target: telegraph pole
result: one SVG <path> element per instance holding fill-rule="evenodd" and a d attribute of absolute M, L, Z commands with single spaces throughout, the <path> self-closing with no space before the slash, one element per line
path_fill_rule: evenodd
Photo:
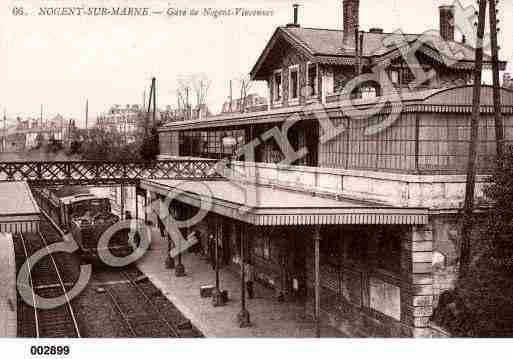
<path fill-rule="evenodd" d="M 149 117 L 151 108 L 151 104 L 153 96 L 154 86 L 154 79 L 153 77 L 152 82 L 150 88 L 150 90 L 148 102 L 147 112 L 145 116 L 144 131 L 145 129 L 145 139 L 148 135 Z"/>
<path fill-rule="evenodd" d="M 156 124 L 156 79 L 154 76 L 152 79 L 153 97 L 153 105 L 152 122 L 153 122 L 152 125 L 154 128 Z"/>
<path fill-rule="evenodd" d="M 6 111 L 4 107 L 3 120 L 3 134 L 2 151 L 5 152 L 6 152 L 7 133 L 6 130 Z"/>
<path fill-rule="evenodd" d="M 497 34 L 498 29 L 497 26 L 498 21 L 496 17 L 496 0 L 489 0 L 490 28 L 491 43 L 492 61 L 493 83 L 494 118 L 497 158 L 497 162 L 500 167 L 502 167 L 504 156 L 504 130 L 503 126 L 500 88 L 499 63 L 499 56 L 498 54 L 499 50 Z"/>
<path fill-rule="evenodd" d="M 85 117 L 85 125 L 87 131 L 88 129 L 88 99 L 86 99 Z"/>
<path fill-rule="evenodd" d="M 477 41 L 475 53 L 474 85 L 473 92 L 473 101 L 468 161 L 465 199 L 463 213 L 463 222 L 460 255 L 460 277 L 465 277 L 470 261 L 470 245 L 472 232 L 476 174 L 476 160 L 477 152 L 478 130 L 480 115 L 480 107 L 482 80 L 483 56 L 483 42 L 485 27 L 486 12 L 487 0 L 479 0 L 479 12 L 477 30 Z"/>
<path fill-rule="evenodd" d="M 186 112 L 187 110 L 186 120 L 189 120 L 190 118 L 190 114 L 191 110 L 189 104 L 189 87 L 186 87 L 185 92 L 186 90 Z"/>
<path fill-rule="evenodd" d="M 233 94 L 233 87 L 232 80 L 230 80 L 230 91 L 229 102 L 230 100 L 229 107 L 229 112 L 232 113 Z"/>

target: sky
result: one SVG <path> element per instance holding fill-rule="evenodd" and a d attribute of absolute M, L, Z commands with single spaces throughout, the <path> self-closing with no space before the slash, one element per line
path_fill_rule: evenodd
<path fill-rule="evenodd" d="M 297 1 L 300 5 L 299 22 L 303 27 L 342 28 L 342 0 L 252 0 L 185 1 L 131 0 L 7 0 L 0 5 L 0 111 L 6 110 L 8 117 L 38 117 L 42 103 L 46 119 L 58 114 L 77 119 L 79 124 L 83 124 L 85 117 L 85 103 L 88 98 L 90 118 L 108 110 L 111 105 L 142 104 L 144 91 L 148 92 L 152 76 L 157 77 L 157 105 L 162 108 L 167 105 L 176 106 L 177 78 L 195 73 L 204 73 L 212 82 L 207 101 L 213 112 L 218 112 L 229 94 L 229 81 L 248 74 L 276 28 L 292 21 L 292 4 Z M 438 6 L 449 4 L 453 0 L 360 0 L 360 29 L 367 30 L 372 27 L 382 27 L 387 33 L 400 29 L 406 33 L 420 33 L 430 29 L 438 30 Z M 107 16 L 37 16 L 39 8 L 52 6 L 115 7 L 147 7 L 165 14 L 147 17 Z M 219 9 L 242 8 L 272 10 L 272 16 L 248 17 L 168 16 L 164 13 L 170 8 L 201 10 L 206 7 Z M 501 58 L 513 63 L 513 22 L 505 18 L 513 16 L 513 1 L 501 1 L 499 5 Z M 14 6 L 23 8 L 26 16 L 14 16 Z M 475 0 L 460 0 L 464 6 L 475 5 Z M 254 90 L 261 93 L 262 85 L 256 85 Z M 508 71 L 513 72 L 512 64 L 508 64 Z"/>

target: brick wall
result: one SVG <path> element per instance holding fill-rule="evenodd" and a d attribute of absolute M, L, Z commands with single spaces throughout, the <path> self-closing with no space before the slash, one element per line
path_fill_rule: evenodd
<path fill-rule="evenodd" d="M 442 6 L 439 8 L 440 14 L 440 36 L 445 40 L 454 41 L 455 36 L 454 15 L 454 6 Z"/>
<path fill-rule="evenodd" d="M 344 47 L 349 48 L 355 48 L 355 31 L 359 26 L 359 0 L 343 0 L 343 18 L 344 40 Z"/>

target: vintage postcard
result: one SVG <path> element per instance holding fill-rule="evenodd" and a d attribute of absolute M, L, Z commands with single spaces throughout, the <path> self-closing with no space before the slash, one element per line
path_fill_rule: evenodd
<path fill-rule="evenodd" d="M 0 338 L 12 338 L 25 356 L 78 356 L 92 340 L 121 338 L 123 344 L 134 338 L 163 343 L 224 338 L 243 339 L 250 349 L 255 339 L 328 339 L 332 343 L 350 343 L 352 338 L 513 338 L 513 86 L 513 2 L 492 0 L 306 0 L 302 1 L 192 0 L 12 0 L 0 5 Z"/>

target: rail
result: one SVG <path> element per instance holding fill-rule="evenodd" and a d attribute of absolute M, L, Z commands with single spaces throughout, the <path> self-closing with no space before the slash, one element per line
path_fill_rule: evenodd
<path fill-rule="evenodd" d="M 48 248 L 48 242 L 43 233 L 40 232 L 29 239 L 20 233 L 20 239 L 23 249 L 23 253 L 26 259 L 25 262 L 31 271 L 29 271 L 29 276 L 34 312 L 34 316 L 35 334 L 37 338 L 46 337 L 72 337 L 81 338 L 79 327 L 70 299 L 67 293 L 66 286 L 56 261 L 54 257 Z M 51 310 L 41 309 L 38 300 L 40 296 L 46 298 L 57 296 L 63 295 L 65 300 L 65 304 L 57 308 Z M 41 260 L 42 264 L 37 268 L 36 277 L 31 272 L 35 269 L 31 265 L 30 255 L 44 248 L 46 252 L 46 260 Z M 39 238 L 40 244 L 36 244 L 36 238 Z M 48 280 L 52 281 L 49 285 Z"/>
<path fill-rule="evenodd" d="M 40 337 L 39 330 L 39 326 L 37 309 L 36 296 L 34 292 L 34 285 L 31 272 L 30 269 L 32 267 L 30 262 L 30 258 L 28 254 L 27 248 L 25 244 L 25 240 L 23 236 L 24 235 L 20 233 L 20 239 L 23 249 L 26 260 L 27 269 L 29 282 L 30 286 L 32 289 L 32 298 L 34 305 L 33 307 L 34 311 L 34 315 L 35 327 L 36 337 L 38 338 Z"/>
<path fill-rule="evenodd" d="M 145 293 L 143 289 L 141 289 L 139 285 L 125 272 L 123 274 L 127 280 L 131 285 L 131 286 L 135 288 L 145 300 L 155 311 L 161 315 L 161 321 L 167 326 L 171 333 L 173 333 L 177 338 L 181 337 L 181 336 L 177 328 L 165 318 L 164 314 L 148 295 Z"/>
<path fill-rule="evenodd" d="M 68 295 L 65 284 L 60 273 L 56 262 L 54 257 L 51 253 L 48 248 L 48 243 L 45 237 L 42 232 L 39 232 L 41 238 L 44 244 L 47 253 L 55 269 L 59 282 L 60 287 L 63 291 L 66 302 L 66 307 L 68 308 L 73 324 L 76 334 L 77 338 L 81 338 L 80 332 L 77 320 L 73 309 L 71 304 L 71 300 Z"/>

